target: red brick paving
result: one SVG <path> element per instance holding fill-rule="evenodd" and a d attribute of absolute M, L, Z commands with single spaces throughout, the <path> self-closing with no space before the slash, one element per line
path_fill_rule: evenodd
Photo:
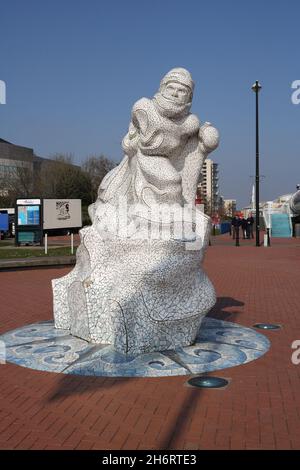
<path fill-rule="evenodd" d="M 188 377 L 158 378 L 133 378 L 127 379 L 80 377 L 35 371 L 10 364 L 0 365 L 0 449 L 250 449 L 300 449 L 300 367 L 291 363 L 291 343 L 300 337 L 300 268 L 300 240 L 274 240 L 271 248 L 257 248 L 251 243 L 241 241 L 241 247 L 235 247 L 227 235 L 214 240 L 207 253 L 205 268 L 216 288 L 219 301 L 210 315 L 249 326 L 257 322 L 271 322 L 283 324 L 283 330 L 266 333 L 272 343 L 271 350 L 260 359 L 245 365 L 217 372 L 218 376 L 230 378 L 231 384 L 224 390 L 199 390 L 184 386 Z M 0 307 L 1 333 L 31 323 L 52 318 L 50 280 L 66 273 L 70 268 L 0 273 Z"/>

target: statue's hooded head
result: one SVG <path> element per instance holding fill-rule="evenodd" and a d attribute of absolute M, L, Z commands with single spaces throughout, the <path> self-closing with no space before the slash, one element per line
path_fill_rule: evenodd
<path fill-rule="evenodd" d="M 185 68 L 174 68 L 165 75 L 161 81 L 159 91 L 155 94 L 154 99 L 160 113 L 164 116 L 171 118 L 181 118 L 185 116 L 189 113 L 191 107 L 194 87 L 194 83 L 190 74 Z"/>

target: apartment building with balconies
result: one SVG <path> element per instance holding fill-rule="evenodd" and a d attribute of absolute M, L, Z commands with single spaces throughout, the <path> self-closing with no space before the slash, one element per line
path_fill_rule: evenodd
<path fill-rule="evenodd" d="M 198 190 L 205 205 L 205 212 L 210 215 L 217 213 L 219 209 L 219 172 L 218 163 L 212 162 L 214 161 L 210 159 L 205 159 L 202 169 L 201 178 L 198 186 Z"/>

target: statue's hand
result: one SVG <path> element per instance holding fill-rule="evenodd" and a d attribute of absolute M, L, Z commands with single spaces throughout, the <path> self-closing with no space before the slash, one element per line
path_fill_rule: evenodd
<path fill-rule="evenodd" d="M 129 130 L 122 142 L 122 147 L 125 153 L 130 157 L 134 156 L 138 148 L 139 136 L 138 130 L 135 127 L 131 122 L 129 126 Z"/>
<path fill-rule="evenodd" d="M 199 134 L 199 139 L 203 147 L 203 149 L 206 153 L 210 153 L 211 152 L 217 148 L 219 144 L 219 133 L 217 129 L 212 126 L 210 122 L 206 122 L 200 127 Z"/>

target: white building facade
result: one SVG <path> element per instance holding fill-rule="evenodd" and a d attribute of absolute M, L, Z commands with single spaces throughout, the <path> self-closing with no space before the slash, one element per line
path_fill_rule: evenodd
<path fill-rule="evenodd" d="M 202 176 L 198 187 L 201 197 L 204 201 L 205 205 L 205 212 L 210 215 L 217 213 L 219 209 L 219 199 L 220 201 L 219 192 L 219 173 L 218 164 L 214 162 L 210 159 L 206 159 L 203 164 L 202 171 Z"/>

